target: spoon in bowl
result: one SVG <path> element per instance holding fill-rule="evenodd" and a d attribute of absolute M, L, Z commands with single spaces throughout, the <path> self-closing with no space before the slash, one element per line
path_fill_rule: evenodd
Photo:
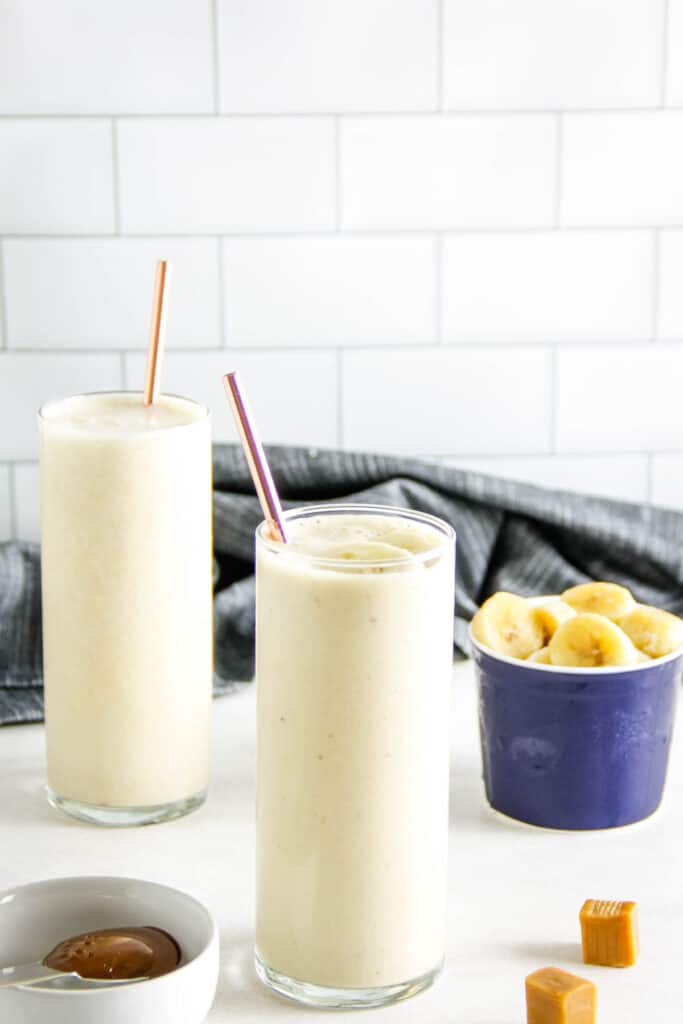
<path fill-rule="evenodd" d="M 40 961 L 23 965 L 0 967 L 0 988 L 35 984 L 60 979 L 71 978 L 98 986 L 129 984 L 161 976 L 175 969 L 180 961 L 181 953 L 177 942 L 165 931 L 152 927 L 136 927 L 98 930 L 77 935 L 62 941 Z"/>

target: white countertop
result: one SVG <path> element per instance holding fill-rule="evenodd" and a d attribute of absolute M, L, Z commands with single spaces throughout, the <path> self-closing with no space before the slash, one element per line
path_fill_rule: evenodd
<path fill-rule="evenodd" d="M 524 976 L 539 967 L 554 965 L 592 979 L 599 985 L 599 1024 L 642 1024 L 674 1019 L 683 1007 L 678 981 L 683 915 L 683 738 L 675 744 L 663 808 L 645 824 L 603 833 L 558 833 L 521 826 L 495 815 L 486 807 L 480 773 L 475 694 L 470 663 L 456 666 L 452 723 L 451 864 L 449 906 L 450 936 L 445 970 L 434 988 L 406 1002 L 368 1013 L 401 1024 L 520 1024 L 525 1020 Z M 255 978 L 251 958 L 253 897 L 254 688 L 245 687 L 243 692 L 214 702 L 212 791 L 205 807 L 191 816 L 166 825 L 113 831 L 78 824 L 50 809 L 44 795 L 43 729 L 40 725 L 0 728 L 0 889 L 48 877 L 82 874 L 120 874 L 152 879 L 187 890 L 206 903 L 219 921 L 222 949 L 220 984 L 208 1024 L 259 1024 L 303 1018 L 303 1011 L 264 990 Z M 638 900 L 643 954 L 635 969 L 618 970 L 586 966 L 581 962 L 578 911 L 586 897 Z M 306 1011 L 309 1022 L 331 1019 L 324 1011 Z M 334 1020 L 361 1019 L 349 1012 L 334 1015 Z"/>

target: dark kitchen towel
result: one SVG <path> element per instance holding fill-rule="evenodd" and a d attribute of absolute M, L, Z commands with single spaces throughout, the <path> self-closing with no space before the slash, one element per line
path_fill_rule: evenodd
<path fill-rule="evenodd" d="M 437 515 L 451 523 L 457 532 L 455 635 L 460 653 L 467 653 L 466 623 L 484 598 L 500 588 L 525 594 L 556 593 L 576 583 L 595 578 L 617 581 L 631 588 L 640 601 L 683 613 L 683 514 L 544 489 L 412 459 L 376 455 L 272 446 L 268 452 L 285 507 L 322 502 L 358 502 L 407 507 Z M 235 446 L 214 447 L 214 522 L 217 575 L 215 602 L 216 666 L 215 692 L 219 694 L 252 677 L 254 613 L 253 534 L 261 516 L 241 450 Z M 11 543 L 0 546 L 0 725 L 42 719 L 39 547 L 34 544 Z"/>

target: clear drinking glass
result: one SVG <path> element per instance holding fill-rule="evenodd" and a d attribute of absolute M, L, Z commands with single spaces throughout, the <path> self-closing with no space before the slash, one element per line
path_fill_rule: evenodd
<path fill-rule="evenodd" d="M 42 584 L 48 792 L 51 803 L 78 818 L 105 825 L 134 825 L 166 820 L 188 812 L 204 801 L 208 781 L 209 719 L 212 679 L 211 443 L 208 409 L 187 399 L 167 395 L 145 408 L 141 393 L 115 392 L 72 397 L 46 404 L 39 413 L 41 452 Z"/>
<path fill-rule="evenodd" d="M 324 1007 L 377 1006 L 411 994 L 431 984 L 444 958 L 448 816 L 448 718 L 453 639 L 455 535 L 449 525 L 434 517 L 402 509 L 355 505 L 303 508 L 285 515 L 291 544 L 275 543 L 262 523 L 256 535 L 257 610 L 256 629 L 257 731 L 257 887 L 256 968 L 268 986 L 302 1002 Z M 363 534 L 375 538 L 364 547 Z"/>

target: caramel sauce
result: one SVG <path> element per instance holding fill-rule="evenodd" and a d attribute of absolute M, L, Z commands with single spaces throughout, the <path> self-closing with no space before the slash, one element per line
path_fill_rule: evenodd
<path fill-rule="evenodd" d="M 83 933 L 60 942 L 43 960 L 44 966 L 68 973 L 74 972 L 84 979 L 119 980 L 159 977 L 172 971 L 178 966 L 181 955 L 180 948 L 172 936 L 160 929 L 152 927 L 132 927 L 101 930 Z"/>

